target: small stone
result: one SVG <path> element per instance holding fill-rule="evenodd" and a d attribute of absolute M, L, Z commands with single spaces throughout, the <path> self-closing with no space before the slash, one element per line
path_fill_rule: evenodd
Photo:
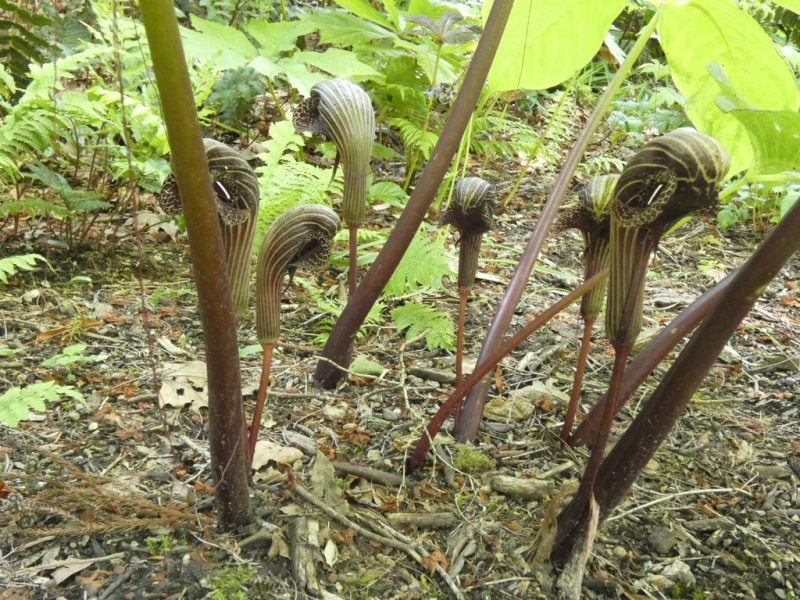
<path fill-rule="evenodd" d="M 791 476 L 792 472 L 787 464 L 779 464 L 777 465 L 764 465 L 756 466 L 755 469 L 759 479 L 783 479 Z"/>
<path fill-rule="evenodd" d="M 624 547 L 620 546 L 615 546 L 612 550 L 612 554 L 615 558 L 620 559 L 624 559 L 627 555 L 627 551 Z"/>
<path fill-rule="evenodd" d="M 786 591 L 780 588 L 776 588 L 774 592 L 776 596 L 782 600 L 785 600 L 787 597 Z"/>
<path fill-rule="evenodd" d="M 778 570 L 776 570 L 771 573 L 771 578 L 778 582 L 779 583 L 783 583 L 784 579 L 782 573 Z"/>
<path fill-rule="evenodd" d="M 510 476 L 499 475 L 492 478 L 491 483 L 491 488 L 495 491 L 503 494 L 528 500 L 537 499 L 543 499 L 552 493 L 554 484 L 550 481 L 546 481 L 534 479 L 522 479 Z"/>
<path fill-rule="evenodd" d="M 99 428 L 99 424 L 94 421 L 88 424 L 87 430 L 90 432 L 94 432 Z"/>
<path fill-rule="evenodd" d="M 653 551 L 661 555 L 666 555 L 670 553 L 677 541 L 677 539 L 673 532 L 668 527 L 657 527 L 650 535 L 648 538 L 648 542 Z"/>
<path fill-rule="evenodd" d="M 662 575 L 677 583 L 689 585 L 694 585 L 696 580 L 688 564 L 687 564 L 682 561 L 676 560 L 665 567 L 662 571 Z"/>

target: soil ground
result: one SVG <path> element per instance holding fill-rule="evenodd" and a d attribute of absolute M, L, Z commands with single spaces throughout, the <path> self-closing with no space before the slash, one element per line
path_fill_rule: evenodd
<path fill-rule="evenodd" d="M 558 441 L 581 328 L 574 306 L 504 360 L 490 392 L 495 405 L 471 451 L 457 447 L 445 432 L 437 440 L 439 457 L 416 476 L 403 478 L 405 455 L 452 387 L 453 355 L 428 351 L 421 342 L 407 343 L 389 324 L 367 329 L 356 350 L 386 369 L 377 379 L 353 375 L 334 391 L 322 391 L 311 378 L 318 354 L 315 308 L 303 286 L 289 286 L 283 312 L 284 338 L 276 358 L 261 439 L 272 442 L 253 480 L 254 525 L 228 534 L 217 529 L 209 464 L 201 331 L 185 238 L 174 241 L 154 228 L 142 237 L 141 254 L 132 236 L 70 255 L 54 250 L 47 254 L 53 269 L 19 274 L 0 287 L 0 345 L 16 352 L 0 360 L 0 387 L 52 380 L 81 389 L 86 405 L 66 399 L 13 429 L 0 428 L 3 469 L 0 491 L 0 598 L 303 598 L 310 593 L 339 598 L 452 598 L 444 573 L 465 598 L 544 598 L 531 566 L 543 521 L 577 484 L 588 452 L 563 448 Z M 585 598 L 799 598 L 800 591 L 800 261 L 795 256 L 747 317 L 673 432 L 626 498 L 600 530 L 583 582 Z M 693 221 L 663 243 L 647 283 L 645 339 L 725 273 L 742 263 L 759 240 L 743 228 L 725 234 Z M 543 190 L 527 189 L 500 217 L 485 246 L 481 274 L 468 309 L 467 354 L 476 353 L 541 205 Z M 551 237 L 512 324 L 512 331 L 575 285 L 581 274 L 579 236 L 571 233 Z M 613 354 L 597 326 L 582 399 L 585 411 L 606 387 Z M 262 359 L 257 351 L 241 358 L 247 410 L 251 411 Z M 620 433 L 666 369 L 658 369 L 619 416 L 614 431 Z M 8 225 L 2 233 L 9 256 L 43 249 Z M 86 344 L 80 360 L 47 368 L 41 363 L 75 343 Z M 240 347 L 256 344 L 252 314 L 239 323 Z M 424 300 L 455 312 L 458 298 L 454 289 Z M 346 473 L 338 462 L 369 467 L 396 477 Z M 524 494 L 504 488 L 499 475 L 527 482 Z M 327 271 L 316 281 L 333 288 L 345 275 Z M 154 371 L 167 388 L 162 409 L 154 390 Z M 292 558 L 305 569 L 306 584 L 292 568 Z M 319 453 L 338 467 L 331 478 Z M 147 332 L 141 297 L 146 298 Z"/>

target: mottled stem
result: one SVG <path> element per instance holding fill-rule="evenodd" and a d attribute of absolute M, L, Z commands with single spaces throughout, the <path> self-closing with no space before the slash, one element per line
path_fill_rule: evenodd
<path fill-rule="evenodd" d="M 463 378 L 463 357 L 464 337 L 465 321 L 467 306 L 467 302 L 470 290 L 464 287 L 459 287 L 459 313 L 457 331 L 456 358 L 456 384 L 460 383 Z"/>

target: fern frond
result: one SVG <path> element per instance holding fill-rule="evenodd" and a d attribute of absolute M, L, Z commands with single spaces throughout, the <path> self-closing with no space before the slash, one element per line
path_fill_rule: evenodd
<path fill-rule="evenodd" d="M 409 121 L 404 118 L 395 117 L 389 120 L 390 125 L 396 128 L 400 133 L 407 152 L 412 149 L 419 151 L 427 161 L 432 151 L 439 139 L 437 134 L 431 131 L 426 131 L 421 128 L 419 124 Z"/>
<path fill-rule="evenodd" d="M 29 63 L 42 63 L 53 47 L 46 39 L 43 29 L 52 24 L 51 20 L 43 15 L 30 12 L 21 6 L 19 2 L 10 2 L 6 0 L 0 0 L 0 13 L 3 17 L 0 21 L 0 60 L 10 73 L 19 87 L 29 79 Z"/>
<path fill-rule="evenodd" d="M 57 402 L 66 396 L 84 404 L 86 399 L 78 390 L 71 386 L 59 385 L 52 381 L 28 385 L 23 388 L 13 387 L 0 395 L 0 423 L 10 427 L 17 427 L 20 421 L 28 418 L 30 411 L 41 412 L 45 410 L 46 404 Z"/>
<path fill-rule="evenodd" d="M 392 318 L 398 331 L 406 330 L 405 338 L 408 342 L 422 335 L 429 350 L 440 348 L 450 350 L 454 349 L 455 341 L 454 325 L 450 316 L 446 313 L 428 305 L 411 302 L 392 310 Z"/>
<path fill-rule="evenodd" d="M 35 267 L 36 260 L 43 262 L 49 266 L 49 262 L 42 256 L 38 254 L 27 254 L 0 258 L 0 282 L 7 284 L 9 276 L 13 276 L 20 271 L 32 271 Z"/>
<path fill-rule="evenodd" d="M 21 215 L 26 214 L 31 217 L 37 217 L 42 216 L 53 217 L 57 219 L 62 219 L 69 216 L 70 211 L 62 206 L 56 205 L 45 200 L 34 198 L 28 198 L 17 201 L 11 201 L 0 204 L 0 217 Z"/>
<path fill-rule="evenodd" d="M 390 296 L 398 297 L 406 293 L 419 291 L 424 288 L 433 289 L 444 289 L 443 278 L 454 279 L 455 273 L 450 267 L 443 248 L 443 242 L 439 240 L 431 240 L 425 233 L 418 232 L 413 239 L 400 263 L 385 287 L 385 293 Z"/>

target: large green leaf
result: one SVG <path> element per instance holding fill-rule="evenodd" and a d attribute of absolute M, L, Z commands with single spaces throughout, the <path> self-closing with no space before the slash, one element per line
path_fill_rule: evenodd
<path fill-rule="evenodd" d="M 800 103 L 800 94 L 790 69 L 777 52 L 770 38 L 757 22 L 729 0 L 671 0 L 663 5 L 664 15 L 659 27 L 661 43 L 668 60 L 673 81 L 687 100 L 686 112 L 694 125 L 700 130 L 718 139 L 732 156 L 731 175 L 744 170 L 752 163 L 754 156 L 751 140 L 742 122 L 735 116 L 720 109 L 715 102 L 721 90 L 707 68 L 714 63 L 720 65 L 738 96 L 745 102 L 760 109 L 779 111 L 796 111 Z"/>
<path fill-rule="evenodd" d="M 380 73 L 368 65 L 360 61 L 353 52 L 336 48 L 330 48 L 324 52 L 315 52 L 307 51 L 296 53 L 292 59 L 315 67 L 338 78 L 347 79 L 354 81 L 373 80 L 382 78 Z"/>
<path fill-rule="evenodd" d="M 590 61 L 599 48 L 614 19 L 627 4 L 626 0 L 516 0 L 488 77 L 489 85 L 494 92 L 521 89 L 545 89 L 564 82 Z M 492 0 L 484 0 L 483 15 L 485 22 L 492 4 Z"/>
<path fill-rule="evenodd" d="M 369 0 L 333 0 L 340 6 L 348 10 L 357 16 L 364 19 L 372 21 L 390 29 L 392 26 L 389 20 L 380 12 L 372 6 Z"/>
<path fill-rule="evenodd" d="M 312 15 L 303 20 L 319 28 L 321 44 L 335 44 L 339 46 L 373 46 L 375 50 L 380 50 L 381 46 L 376 44 L 377 40 L 388 39 L 397 39 L 396 34 L 390 30 L 380 26 L 375 23 L 361 19 L 351 14 L 338 11 L 324 11 Z"/>
<path fill-rule="evenodd" d="M 259 45 L 259 53 L 264 56 L 272 58 L 276 57 L 282 52 L 295 50 L 298 37 L 310 33 L 316 29 L 315 23 L 307 19 L 296 21 L 283 21 L 270 23 L 262 20 L 255 20 L 248 23 L 245 30 Z"/>
<path fill-rule="evenodd" d="M 191 19 L 194 30 L 181 28 L 181 35 L 185 52 L 188 58 L 204 60 L 215 58 L 215 66 L 220 70 L 242 67 L 258 55 L 258 51 L 242 32 L 232 27 L 202 19 L 193 15 Z"/>

